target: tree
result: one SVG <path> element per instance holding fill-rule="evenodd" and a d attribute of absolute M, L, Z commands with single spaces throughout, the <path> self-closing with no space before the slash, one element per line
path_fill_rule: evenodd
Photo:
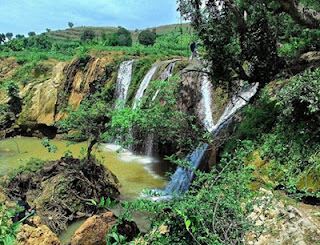
<path fill-rule="evenodd" d="M 93 30 L 89 29 L 85 30 L 82 34 L 80 38 L 81 40 L 82 41 L 86 41 L 93 40 L 95 38 L 95 34 Z"/>
<path fill-rule="evenodd" d="M 46 28 L 46 30 L 48 33 L 52 31 L 51 30 L 50 28 Z"/>
<path fill-rule="evenodd" d="M 258 81 L 263 84 L 269 81 L 271 77 L 275 75 L 281 64 L 277 52 L 276 41 L 270 9 L 275 7 L 266 0 L 245 0 L 237 1 L 229 0 L 223 1 L 219 0 L 211 1 L 207 1 L 202 10 L 202 1 L 198 0 L 179 0 L 179 10 L 184 18 L 191 21 L 192 25 L 197 31 L 207 52 L 206 58 L 209 62 L 209 65 L 213 80 L 215 85 L 225 86 L 230 89 L 233 85 L 232 81 L 241 79 L 253 83 Z"/>
<path fill-rule="evenodd" d="M 118 35 L 119 41 L 119 46 L 132 46 L 132 40 L 131 33 L 126 29 L 122 27 L 119 27 L 119 28 L 116 33 L 117 37 Z"/>
<path fill-rule="evenodd" d="M 25 36 L 22 34 L 16 34 L 16 38 L 19 39 L 23 39 Z"/>
<path fill-rule="evenodd" d="M 14 33 L 9 32 L 7 34 L 6 32 L 6 36 L 10 42 L 11 38 L 12 40 L 13 34 Z"/>
<path fill-rule="evenodd" d="M 153 45 L 155 43 L 156 37 L 156 33 L 152 31 L 148 30 L 145 30 L 141 32 L 140 33 L 138 37 L 139 43 L 145 45 Z"/>
<path fill-rule="evenodd" d="M 70 28 L 71 28 L 75 25 L 71 22 L 68 22 L 69 29 Z"/>
<path fill-rule="evenodd" d="M 33 31 L 32 31 L 28 33 L 29 37 L 35 36 L 37 34 Z"/>
<path fill-rule="evenodd" d="M 67 131 L 75 130 L 80 132 L 81 136 L 88 140 L 87 159 L 90 160 L 93 147 L 96 143 L 102 142 L 102 135 L 105 129 L 105 124 L 107 120 L 106 114 L 108 107 L 106 103 L 102 99 L 100 94 L 95 94 L 90 96 L 87 100 L 83 100 L 77 111 L 71 110 L 67 110 L 68 117 L 58 122 L 57 125 L 60 130 Z"/>
<path fill-rule="evenodd" d="M 9 110 L 14 113 L 15 117 L 21 112 L 22 108 L 22 103 L 21 99 L 19 95 L 19 88 L 18 84 L 13 81 L 7 81 L 5 85 L 6 90 L 9 97 L 10 98 L 8 102 Z"/>
<path fill-rule="evenodd" d="M 6 37 L 4 33 L 0 33 L 0 44 L 1 44 L 5 41 Z"/>

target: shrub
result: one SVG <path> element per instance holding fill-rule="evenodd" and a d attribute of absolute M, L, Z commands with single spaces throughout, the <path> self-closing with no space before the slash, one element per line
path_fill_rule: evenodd
<path fill-rule="evenodd" d="M 305 71 L 302 75 L 299 75 L 291 80 L 288 85 L 283 88 L 280 92 L 278 96 L 278 104 L 280 107 L 283 117 L 292 121 L 297 122 L 302 121 L 300 120 L 313 122 L 314 124 L 318 124 L 320 121 L 320 81 L 320 69 L 313 70 L 315 71 L 309 70 Z"/>
<path fill-rule="evenodd" d="M 89 41 L 94 39 L 95 38 L 95 34 L 93 30 L 89 29 L 85 30 L 82 34 L 80 38 L 81 40 L 82 41 Z"/>
<path fill-rule="evenodd" d="M 156 33 L 149 30 L 145 30 L 141 32 L 138 37 L 139 43 L 143 45 L 153 45 L 155 43 L 156 39 Z"/>

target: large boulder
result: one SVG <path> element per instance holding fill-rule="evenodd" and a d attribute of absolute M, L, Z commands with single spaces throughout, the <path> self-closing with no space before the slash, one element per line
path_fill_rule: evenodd
<path fill-rule="evenodd" d="M 40 218 L 41 217 L 36 216 L 32 217 L 27 220 L 27 224 L 22 225 L 19 229 L 19 233 L 17 234 L 17 238 L 18 244 L 29 245 L 59 245 L 61 244 L 58 238 L 47 226 L 42 224 Z"/>
<path fill-rule="evenodd" d="M 112 227 L 116 224 L 117 218 L 112 212 L 107 212 L 102 214 L 93 216 L 87 219 L 79 229 L 75 231 L 75 232 L 71 239 L 71 245 L 106 245 L 106 236 L 110 231 Z M 118 233 L 125 236 L 127 239 L 127 241 L 130 241 L 138 235 L 139 231 L 138 227 L 134 222 L 130 222 L 124 221 L 122 224 L 118 225 Z"/>

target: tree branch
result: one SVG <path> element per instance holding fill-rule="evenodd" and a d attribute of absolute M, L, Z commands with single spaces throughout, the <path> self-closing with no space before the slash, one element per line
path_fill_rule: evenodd
<path fill-rule="evenodd" d="M 291 16 L 293 20 L 294 20 L 299 24 L 307 27 L 313 29 L 320 29 L 320 12 L 313 9 L 308 8 L 300 4 L 298 0 L 278 0 L 281 5 L 283 10 Z"/>

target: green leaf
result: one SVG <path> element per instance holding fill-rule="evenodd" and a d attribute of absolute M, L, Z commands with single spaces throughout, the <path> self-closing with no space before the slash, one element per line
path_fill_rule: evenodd
<path fill-rule="evenodd" d="M 185 225 L 187 229 L 188 231 L 191 224 L 191 220 L 187 220 L 185 221 Z"/>

